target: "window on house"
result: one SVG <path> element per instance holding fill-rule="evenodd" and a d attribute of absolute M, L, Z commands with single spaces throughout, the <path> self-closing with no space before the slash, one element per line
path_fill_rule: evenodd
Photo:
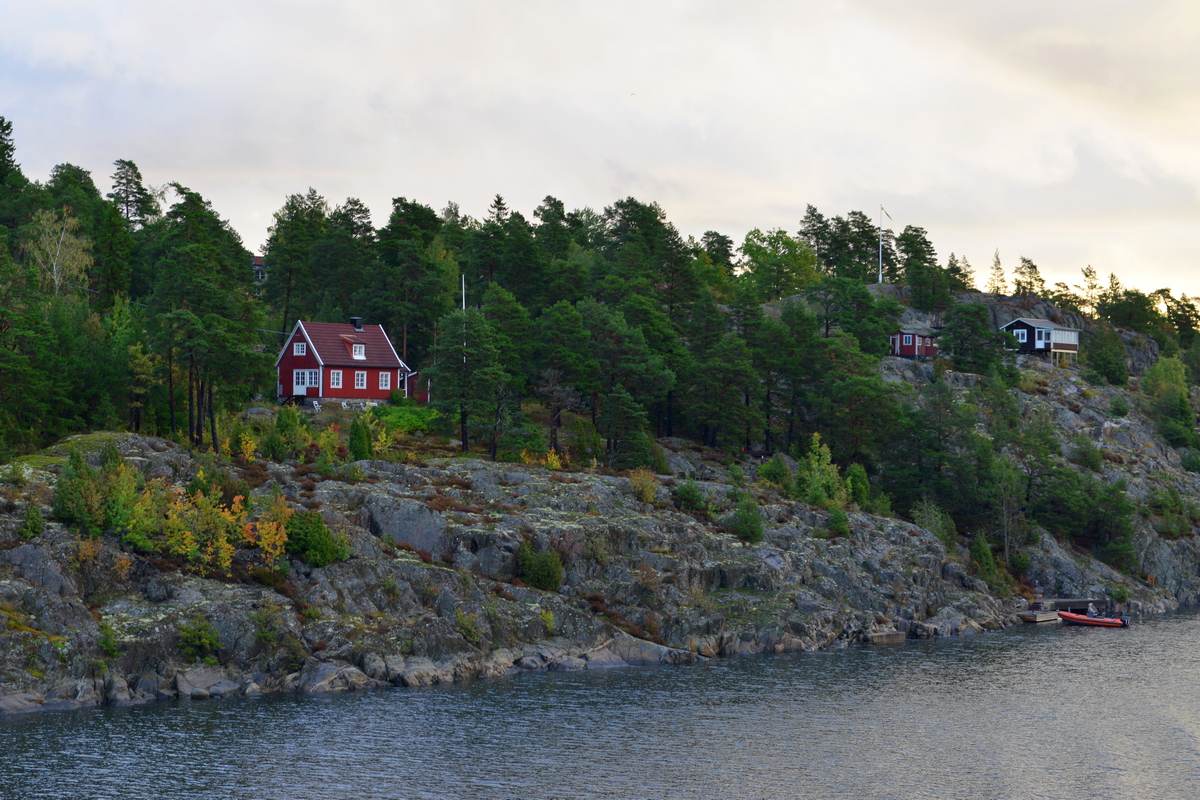
<path fill-rule="evenodd" d="M 1018 342 L 1023 343 L 1027 342 L 1027 331 L 1024 329 L 1014 329 L 1013 333 Z"/>
<path fill-rule="evenodd" d="M 318 387 L 320 382 L 318 370 L 295 370 L 293 383 L 294 387 Z"/>
<path fill-rule="evenodd" d="M 903 345 L 912 345 L 912 335 L 904 335 L 903 340 Z"/>
<path fill-rule="evenodd" d="M 355 389 L 366 389 L 367 371 L 355 371 Z"/>
<path fill-rule="evenodd" d="M 365 360 L 365 344 L 354 344 L 352 347 L 352 357 L 356 360 Z"/>
<path fill-rule="evenodd" d="M 1049 340 L 1048 331 L 1043 329 L 1037 329 L 1036 334 L 1036 339 L 1040 342 Z"/>
<path fill-rule="evenodd" d="M 306 356 L 306 342 L 295 342 L 293 348 L 293 352 L 294 356 Z"/>
<path fill-rule="evenodd" d="M 379 390 L 390 390 L 391 387 L 390 382 L 390 372 L 386 371 L 382 371 L 379 375 Z"/>
<path fill-rule="evenodd" d="M 330 388 L 342 388 L 342 370 L 330 370 Z"/>

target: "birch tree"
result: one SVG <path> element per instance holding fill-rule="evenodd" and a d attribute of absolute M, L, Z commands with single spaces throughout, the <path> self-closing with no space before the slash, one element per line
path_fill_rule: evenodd
<path fill-rule="evenodd" d="M 92 264 L 89 238 L 78 234 L 80 227 L 79 220 L 70 214 L 68 208 L 64 207 L 61 217 L 57 212 L 46 209 L 37 210 L 29 227 L 30 232 L 24 248 L 26 258 L 37 269 L 43 290 L 57 296 L 61 295 L 65 289 L 82 284 L 85 280 L 87 270 Z"/>

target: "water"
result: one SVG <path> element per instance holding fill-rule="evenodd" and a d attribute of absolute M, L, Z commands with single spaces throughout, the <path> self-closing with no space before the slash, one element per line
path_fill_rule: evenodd
<path fill-rule="evenodd" d="M 683 667 L 521 675 L 459 686 L 388 690 L 354 695 L 169 703 L 129 708 L 0 719 L 0 798 L 22 798 L 616 798 L 1200 798 L 1200 615 L 1190 612 L 1142 621 L 1125 631 L 1026 625 L 996 634 L 831 653 L 744 658 Z"/>

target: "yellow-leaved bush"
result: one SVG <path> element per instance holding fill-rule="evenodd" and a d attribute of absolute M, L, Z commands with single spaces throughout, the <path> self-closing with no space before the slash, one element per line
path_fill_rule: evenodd
<path fill-rule="evenodd" d="M 227 509 L 220 504 L 218 491 L 198 492 L 190 499 L 179 487 L 168 485 L 162 479 L 149 480 L 132 506 L 126 540 L 137 547 L 185 557 L 193 563 L 227 572 L 230 568 L 237 538 L 242 534 L 247 515 L 241 496 L 237 496 Z"/>

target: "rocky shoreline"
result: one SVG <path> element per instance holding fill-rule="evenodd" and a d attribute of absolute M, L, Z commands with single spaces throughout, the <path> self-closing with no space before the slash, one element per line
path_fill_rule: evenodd
<path fill-rule="evenodd" d="M 285 692 L 313 693 L 448 683 L 533 669 L 566 670 L 685 663 L 709 657 L 828 649 L 858 643 L 883 630 L 924 637 L 970 634 L 1012 625 L 1023 600 L 997 598 L 970 571 L 965 548 L 946 549 L 932 533 L 900 520 L 850 512 L 850 535 L 829 538 L 827 513 L 752 484 L 766 534 L 759 544 L 742 544 L 721 525 L 729 509 L 729 474 L 715 455 L 682 440 L 663 440 L 673 475 L 662 476 L 648 501 L 638 499 L 628 477 L 454 458 L 424 462 L 356 461 L 342 478 L 318 480 L 299 463 L 265 464 L 252 495 L 263 500 L 277 491 L 298 509 L 315 507 L 351 548 L 350 559 L 317 569 L 292 559 L 283 579 L 266 584 L 251 579 L 254 550 L 237 550 L 231 576 L 202 576 L 177 562 L 136 553 L 111 532 L 88 544 L 56 522 L 29 542 L 16 534 L 26 503 L 37 503 L 48 516 L 55 465 L 30 473 L 26 488 L 9 491 L 0 529 L 0 712 L 14 713 Z M 1127 613 L 1155 613 L 1196 601 L 1194 578 L 1152 588 L 1062 547 L 1049 535 L 1030 547 L 1030 577 L 1059 592 L 1102 592 L 1128 585 Z M 114 434 L 121 455 L 145 475 L 185 483 L 206 465 L 165 440 Z M 520 585 L 515 556 L 523 541 L 539 552 L 557 552 L 566 571 L 558 593 Z M 710 507 L 701 514 L 678 510 L 673 491 L 681 475 L 694 476 Z M 184 657 L 183 632 L 199 623 L 211 630 L 217 644 L 205 660 Z"/>

